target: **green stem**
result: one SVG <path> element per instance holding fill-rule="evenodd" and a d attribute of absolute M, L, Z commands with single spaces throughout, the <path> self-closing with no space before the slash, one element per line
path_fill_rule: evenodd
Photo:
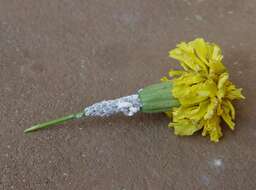
<path fill-rule="evenodd" d="M 24 129 L 24 133 L 27 133 L 32 132 L 37 130 L 46 128 L 56 125 L 61 124 L 67 121 L 77 119 L 83 116 L 84 114 L 84 112 L 80 112 L 78 113 L 77 113 L 69 115 L 56 119 L 43 123 L 34 125 L 31 127 L 25 130 Z"/>

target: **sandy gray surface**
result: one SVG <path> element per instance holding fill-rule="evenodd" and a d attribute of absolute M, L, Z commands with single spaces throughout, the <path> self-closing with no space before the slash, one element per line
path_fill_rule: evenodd
<path fill-rule="evenodd" d="M 256 47 L 255 35 L 256 31 L 256 0 L 250 0 L 79 0 L 0 0 L 0 165 L 0 190 L 16 189 L 21 190 L 135 190 L 173 190 L 199 189 L 252 190 L 256 189 L 256 149 L 255 145 L 256 137 L 255 123 L 256 113 L 255 97 Z M 167 57 L 167 52 L 182 40 L 191 40 L 197 37 L 203 37 L 222 46 L 225 57 L 224 61 L 230 71 L 232 80 L 243 89 L 247 100 L 236 104 L 237 112 L 237 123 L 235 132 L 224 129 L 224 138 L 216 145 L 200 135 L 184 138 L 177 137 L 166 127 L 168 120 L 163 114 L 149 115 L 139 114 L 132 118 L 117 116 L 106 119 L 85 119 L 68 123 L 55 128 L 27 135 L 23 135 L 23 130 L 32 124 L 81 110 L 84 106 L 106 98 L 114 98 L 132 93 L 145 85 L 156 82 L 171 68 L 176 68 L 176 62 Z"/>

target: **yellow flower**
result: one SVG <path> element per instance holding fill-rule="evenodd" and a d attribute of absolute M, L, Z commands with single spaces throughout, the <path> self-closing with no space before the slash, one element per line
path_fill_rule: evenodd
<path fill-rule="evenodd" d="M 175 108 L 171 111 L 172 121 L 168 126 L 175 128 L 175 135 L 190 135 L 202 129 L 202 135 L 205 136 L 209 135 L 212 142 L 218 142 L 222 134 L 220 123 L 223 119 L 229 127 L 229 128 L 233 130 L 235 125 L 233 121 L 235 118 L 235 110 L 231 102 L 232 100 L 239 99 L 245 99 L 241 92 L 242 89 L 237 89 L 234 84 L 230 81 L 228 72 L 222 62 L 223 57 L 220 48 L 215 44 L 203 41 L 205 40 L 200 38 L 188 43 L 183 42 L 177 45 L 177 47 L 169 52 L 169 56 L 179 61 L 184 70 L 170 70 L 169 75 L 174 78 L 171 81 L 173 85 L 172 94 L 179 102 L 180 106 Z M 170 112 L 166 114 L 170 116 Z"/>

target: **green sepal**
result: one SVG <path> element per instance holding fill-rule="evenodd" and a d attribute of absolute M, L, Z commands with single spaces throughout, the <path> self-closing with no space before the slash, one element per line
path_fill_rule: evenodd
<path fill-rule="evenodd" d="M 167 82 L 163 82 L 156 84 L 151 85 L 146 87 L 138 92 L 142 105 L 141 111 L 144 112 L 149 113 L 164 112 L 169 111 L 174 107 L 178 107 L 180 104 L 177 99 L 173 97 L 172 92 L 172 83 L 169 81 L 165 81 Z"/>

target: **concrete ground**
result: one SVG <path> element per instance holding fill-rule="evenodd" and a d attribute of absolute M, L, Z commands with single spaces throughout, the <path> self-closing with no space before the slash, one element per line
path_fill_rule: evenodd
<path fill-rule="evenodd" d="M 242 189 L 251 190 L 256 189 L 256 131 L 255 127 L 256 109 L 255 101 L 256 43 L 256 0 L 107 0 L 0 0 L 0 153 L 0 190 L 16 189 L 21 190 L 129 190 L 196 190 L 215 189 L 236 190 Z M 234 132 L 224 128 L 224 137 L 217 145 L 198 135 L 182 138 L 174 135 L 172 130 L 167 128 L 168 120 L 163 114 L 139 114 L 129 119 L 120 115 L 105 119 L 83 119 L 50 129 L 26 135 L 22 131 L 33 124 L 81 110 L 85 106 L 100 100 L 131 94 L 145 85 L 157 82 L 171 68 L 177 67 L 176 62 L 168 58 L 168 50 L 173 49 L 178 42 L 191 40 L 197 37 L 202 37 L 221 46 L 225 55 L 224 62 L 230 70 L 232 81 L 244 89 L 245 101 L 236 103 L 237 113 L 236 128 Z"/>

